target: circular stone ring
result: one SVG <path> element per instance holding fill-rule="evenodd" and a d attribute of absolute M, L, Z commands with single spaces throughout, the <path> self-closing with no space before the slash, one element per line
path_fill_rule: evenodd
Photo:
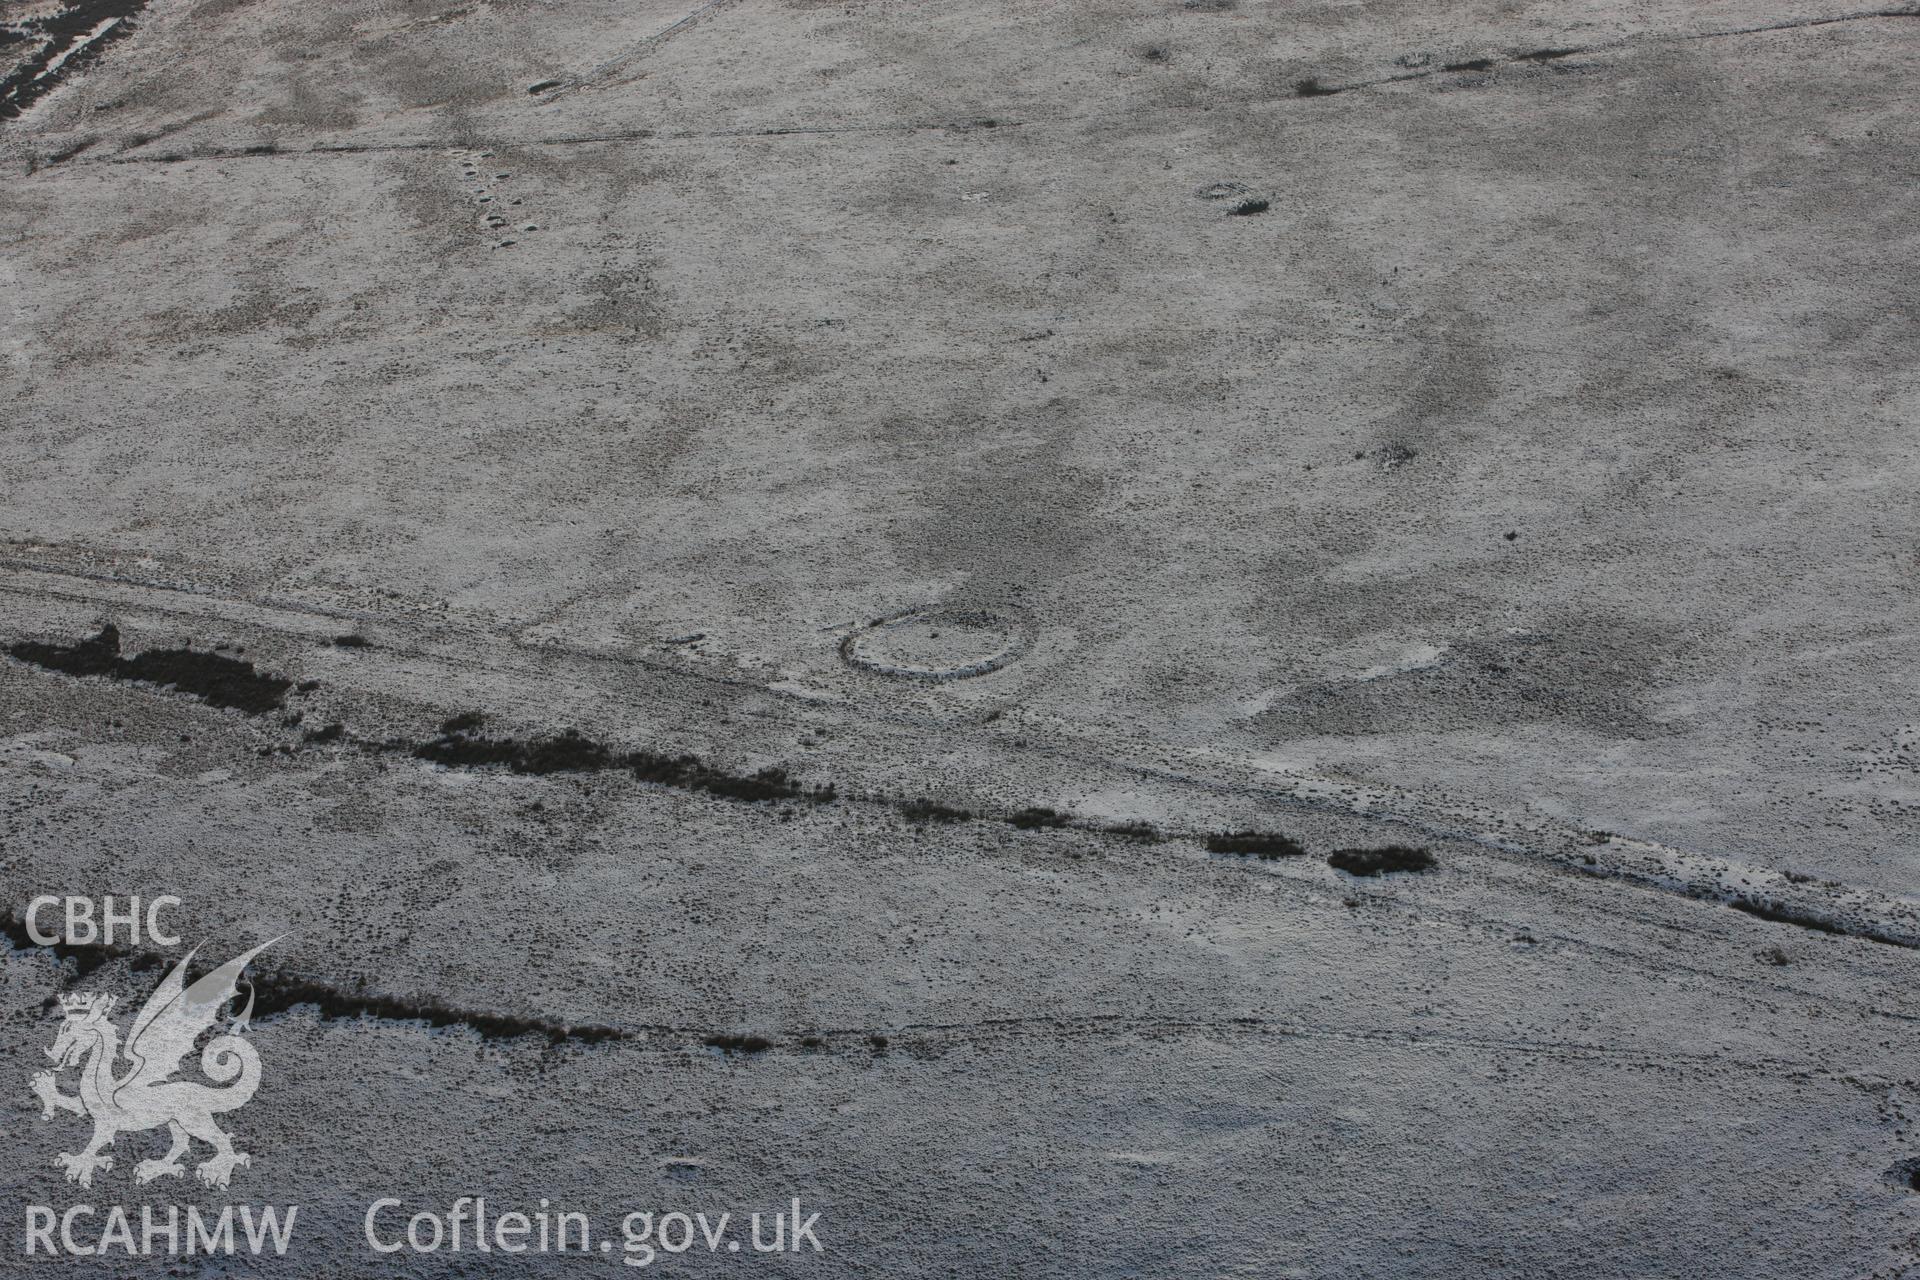
<path fill-rule="evenodd" d="M 895 678 L 936 681 L 970 678 L 999 670 L 1026 654 L 1033 641 L 1033 626 L 1021 613 L 985 608 L 928 608 L 912 609 L 873 620 L 846 636 L 839 645 L 840 656 L 851 666 Z"/>

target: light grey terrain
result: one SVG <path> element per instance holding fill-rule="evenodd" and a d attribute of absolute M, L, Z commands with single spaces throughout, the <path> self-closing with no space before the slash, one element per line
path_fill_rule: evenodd
<path fill-rule="evenodd" d="M 609 1236 L 625 1211 L 819 1210 L 822 1253 L 659 1256 L 667 1272 L 760 1276 L 1920 1276 L 1920 687 L 1920 222 L 1916 12 L 1806 0 L 818 2 L 814 0 L 29 0 L 0 17 L 0 885 L 14 946 L 0 949 L 0 1239 L 23 1268 L 21 1205 L 299 1203 L 300 1228 L 284 1259 L 63 1260 L 98 1275 L 622 1275 L 621 1256 L 374 1255 L 360 1235 L 370 1201 L 580 1208 Z M 21 930 L 33 896 L 177 894 L 180 931 L 216 962 L 260 942 L 259 1095 L 221 1122 L 254 1157 L 224 1188 L 133 1175 L 164 1138 L 130 1133 L 85 1190 L 51 1163 L 87 1132 L 29 1092 L 72 991 L 114 991 L 129 1018 L 184 949 L 50 950 Z M 1423 846 L 1432 869 L 1356 876 L 1328 853 Z M 1305 852 L 1222 852 L 1222 832 L 1283 833 Z"/>

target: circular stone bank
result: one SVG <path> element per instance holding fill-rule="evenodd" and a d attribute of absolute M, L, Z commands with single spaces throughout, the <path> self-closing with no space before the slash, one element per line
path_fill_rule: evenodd
<path fill-rule="evenodd" d="M 1031 645 L 1031 627 L 1023 617 L 1007 611 L 980 608 L 935 608 L 910 610 L 872 621 L 843 639 L 838 651 L 850 666 L 897 678 L 936 681 L 970 678 L 998 670 L 1021 657 Z"/>

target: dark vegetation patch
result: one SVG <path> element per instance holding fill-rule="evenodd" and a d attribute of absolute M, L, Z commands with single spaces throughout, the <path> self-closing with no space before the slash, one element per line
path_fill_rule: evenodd
<path fill-rule="evenodd" d="M 239 709 L 249 714 L 261 714 L 281 706 L 292 680 L 259 672 L 251 662 L 182 648 L 146 651 L 125 662 L 121 678 L 160 685 L 194 695 L 214 705 Z"/>
<path fill-rule="evenodd" d="M 607 768 L 613 763 L 613 756 L 607 747 L 582 735 L 570 727 L 555 737 L 536 740 L 527 744 L 524 753 L 514 764 L 515 771 L 536 775 L 564 772 L 596 772 Z"/>
<path fill-rule="evenodd" d="M 1374 848 L 1352 848 L 1338 850 L 1328 856 L 1328 865 L 1353 875 L 1373 877 L 1395 872 L 1423 872 L 1438 865 L 1428 849 L 1421 847 L 1390 845 Z"/>
<path fill-rule="evenodd" d="M 13 643 L 8 652 L 19 661 L 73 676 L 96 676 L 123 681 L 145 683 L 188 693 L 216 706 L 235 708 L 249 714 L 260 714 L 280 708 L 293 681 L 257 671 L 252 663 L 218 654 L 184 648 L 147 650 L 131 658 L 120 657 L 120 636 L 116 627 L 107 623 L 94 635 L 69 646 L 27 641 Z"/>
<path fill-rule="evenodd" d="M 69 646 L 63 646 L 24 641 L 13 644 L 9 651 L 16 659 L 73 676 L 114 676 L 121 661 L 119 657 L 119 634 L 116 626 L 108 623 L 96 634 Z"/>
<path fill-rule="evenodd" d="M 1217 833 L 1205 837 L 1205 848 L 1210 853 L 1257 857 L 1263 860 L 1273 860 L 1290 857 L 1304 856 L 1309 851 L 1298 842 L 1280 833 L 1251 831 L 1240 831 L 1228 833 Z"/>
<path fill-rule="evenodd" d="M 255 987 L 255 1017 L 285 1012 L 303 1004 L 315 1007 L 323 1020 L 370 1018 L 400 1021 L 420 1021 L 435 1027 L 451 1026 L 467 1028 L 488 1039 L 510 1039 L 531 1035 L 543 1037 L 551 1044 L 612 1042 L 626 1038 L 620 1029 L 600 1024 L 569 1024 L 541 1018 L 457 1008 L 429 998 L 408 998 L 345 990 L 305 978 L 269 971 L 257 974 L 248 971 Z"/>
<path fill-rule="evenodd" d="M 132 34 L 136 24 L 131 20 L 147 7 L 148 0 L 71 0 L 53 13 L 9 24 L 14 33 L 42 42 L 39 49 L 21 61 L 10 73 L 0 79 L 0 119 L 18 118 L 33 103 L 77 73 L 97 63 L 109 47 Z M 109 19 L 120 19 L 115 25 L 81 49 L 75 48 Z M 58 70 L 49 71 L 58 62 Z"/>
<path fill-rule="evenodd" d="M 570 728 L 529 739 L 484 734 L 482 714 L 468 711 L 444 722 L 435 736 L 421 743 L 398 739 L 379 744 L 376 749 L 454 767 L 503 767 L 527 775 L 627 770 L 639 780 L 748 802 L 800 800 L 828 804 L 836 798 L 833 786 L 807 787 L 778 766 L 740 774 L 707 763 L 690 754 L 674 756 L 645 750 L 619 752 Z M 149 684 L 190 694 L 211 704 L 257 714 L 283 708 L 285 695 L 295 687 L 290 679 L 258 671 L 251 662 L 221 654 L 183 648 L 149 650 L 130 658 L 121 656 L 119 629 L 107 623 L 96 634 L 68 646 L 21 640 L 6 650 L 16 660 L 63 674 Z M 329 743 L 347 737 L 344 725 L 331 724 L 303 735 L 309 743 Z M 933 805 L 937 821 L 973 815 Z M 299 685 L 304 693 L 319 687 L 315 681 Z"/>
<path fill-rule="evenodd" d="M 768 767 L 751 774 L 733 773 L 707 764 L 690 754 L 676 757 L 640 750 L 620 757 L 621 766 L 630 769 L 639 780 L 682 789 L 699 790 L 730 799 L 748 802 L 803 800 L 816 804 L 832 803 L 836 793 L 832 785 L 808 788 L 795 781 L 783 768 Z"/>
<path fill-rule="evenodd" d="M 344 634 L 334 637 L 332 642 L 336 647 L 345 648 L 364 648 L 369 646 L 370 642 L 367 638 L 358 634 Z"/>
<path fill-rule="evenodd" d="M 411 754 L 416 758 L 447 766 L 473 768 L 504 765 L 519 773 L 527 771 L 519 767 L 525 756 L 527 744 L 512 738 L 493 738 L 476 734 L 461 733 L 443 734 L 414 747 Z"/>
<path fill-rule="evenodd" d="M 1517 54 L 1516 58 L 1537 62 L 1543 62 L 1555 60 L 1579 54 L 1584 51 L 1578 48 L 1568 47 L 1564 48 L 1545 48 Z"/>
<path fill-rule="evenodd" d="M 74 962 L 73 981 L 82 980 L 109 960 L 131 954 L 126 949 L 118 946 L 109 947 L 96 944 L 79 945 L 62 942 L 43 944 L 34 941 L 27 931 L 24 914 L 10 912 L 0 918 L 0 933 L 15 951 L 42 951 L 64 961 Z"/>
<path fill-rule="evenodd" d="M 757 1034 L 716 1033 L 706 1036 L 703 1042 L 707 1047 L 716 1048 L 729 1055 L 738 1054 L 755 1054 L 765 1052 L 773 1047 L 773 1042 L 767 1037 Z"/>
<path fill-rule="evenodd" d="M 1314 77 L 1307 77 L 1295 82 L 1295 96 L 1303 98 L 1333 96 L 1342 92 L 1343 88 L 1328 85 Z"/>
<path fill-rule="evenodd" d="M 1163 838 L 1161 832 L 1152 824 L 1142 821 L 1130 821 L 1125 823 L 1111 824 L 1093 828 L 1104 834 L 1151 843 L 1159 843 Z"/>
<path fill-rule="evenodd" d="M 527 94 L 538 94 L 559 87 L 562 82 L 557 79 L 546 79 L 529 86 L 527 90 Z"/>
<path fill-rule="evenodd" d="M 1270 207 L 1270 203 L 1267 199 L 1255 197 L 1238 201 L 1227 210 L 1228 216 L 1253 216 L 1267 211 Z"/>
<path fill-rule="evenodd" d="M 1070 825 L 1070 818 L 1050 808 L 1040 807 L 1028 807 L 1017 811 L 1007 819 L 1010 824 L 1022 830 L 1033 830 L 1045 828 L 1063 828 Z"/>
<path fill-rule="evenodd" d="M 1735 897 L 1727 904 L 1735 910 L 1769 922 L 1787 924 L 1812 931 L 1833 935 L 1846 935 L 1848 931 L 1829 920 L 1764 899 L 1743 895 Z"/>
<path fill-rule="evenodd" d="M 251 984 L 255 1019 L 283 1013 L 303 1005 L 312 1006 L 323 1020 L 373 1019 L 422 1022 L 435 1027 L 454 1026 L 466 1028 L 487 1039 L 511 1039 L 534 1034 L 556 1045 L 567 1042 L 600 1043 L 626 1038 L 621 1029 L 597 1024 L 570 1025 L 547 1019 L 457 1008 L 429 998 L 407 998 L 365 992 L 363 980 L 357 990 L 269 969 L 248 968 L 246 981 Z M 125 959 L 136 972 L 170 968 L 178 959 L 156 952 L 102 944 L 36 943 L 27 932 L 23 915 L 11 912 L 0 918 L 0 932 L 15 950 L 44 952 L 75 963 L 69 982 L 83 979 L 111 959 Z M 196 980 L 224 961 L 198 958 L 188 969 L 188 982 Z"/>
<path fill-rule="evenodd" d="M 530 739 L 488 735 L 479 731 L 485 719 L 479 712 L 467 712 L 445 721 L 435 737 L 410 749 L 414 757 L 450 767 L 504 767 L 516 773 L 534 775 L 622 770 L 631 772 L 637 780 L 749 802 L 801 800 L 826 804 L 836 797 L 832 786 L 806 788 L 781 768 L 768 767 L 751 774 L 734 773 L 709 764 L 690 754 L 675 756 L 644 750 L 619 752 L 570 728 L 549 736 Z"/>
<path fill-rule="evenodd" d="M 65 147 L 47 157 L 46 166 L 51 167 L 65 162 L 86 151 L 99 141 L 95 138 L 86 138 Z"/>
<path fill-rule="evenodd" d="M 970 810 L 951 807 L 925 798 L 897 801 L 896 808 L 901 815 L 917 825 L 925 825 L 929 823 L 955 823 L 972 820 L 975 816 Z"/>
<path fill-rule="evenodd" d="M 636 1031 L 598 1023 L 571 1023 L 544 1018 L 457 1007 L 432 998 L 391 996 L 368 992 L 365 977 L 346 985 L 249 965 L 243 985 L 251 985 L 255 1020 L 281 1015 L 307 1005 L 324 1021 L 380 1020 L 423 1023 L 431 1027 L 465 1028 L 490 1041 L 535 1036 L 556 1047 L 566 1044 L 601 1044 L 630 1040 Z M 112 961 L 124 961 L 136 974 L 171 970 L 180 956 L 122 945 L 39 943 L 30 938 L 21 911 L 0 912 L 0 936 L 14 951 L 47 954 L 72 965 L 61 973 L 57 986 L 65 990 Z M 635 1029 L 644 1033 L 682 1034 L 729 1055 L 757 1055 L 776 1048 L 776 1042 L 767 1035 L 751 1032 L 702 1032 L 686 1028 L 654 1026 Z M 223 953 L 217 956 L 196 956 L 186 972 L 189 985 L 228 959 Z M 826 1037 L 815 1031 L 798 1037 L 798 1044 L 809 1051 L 829 1048 Z M 892 1043 L 888 1035 L 876 1032 L 865 1037 L 873 1054 L 885 1054 Z M 47 996 L 43 1008 L 56 1008 L 57 996 Z"/>
<path fill-rule="evenodd" d="M 1482 72 L 1492 70 L 1496 64 L 1495 60 L 1487 58 L 1481 58 L 1442 65 L 1442 70 L 1446 72 Z"/>

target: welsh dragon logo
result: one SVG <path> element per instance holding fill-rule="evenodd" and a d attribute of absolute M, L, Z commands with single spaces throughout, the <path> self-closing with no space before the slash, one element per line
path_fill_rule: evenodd
<path fill-rule="evenodd" d="M 245 965 L 277 938 L 232 959 L 188 986 L 187 972 L 197 948 L 169 972 L 133 1021 L 124 1046 L 109 1016 L 115 997 L 91 993 L 61 997 L 63 1020 L 49 1055 L 57 1069 L 38 1072 L 30 1083 L 47 1119 L 64 1110 L 93 1120 L 93 1137 L 81 1152 L 54 1156 L 68 1180 L 90 1188 L 94 1172 L 113 1168 L 112 1149 L 118 1134 L 167 1126 L 172 1144 L 163 1157 L 138 1161 L 133 1170 L 138 1184 L 180 1174 L 193 1138 L 212 1146 L 213 1154 L 195 1168 L 197 1178 L 209 1187 L 227 1187 L 235 1167 L 251 1163 L 213 1119 L 247 1104 L 258 1087 L 262 1067 L 255 1049 L 240 1035 L 248 1030 L 254 995 L 249 982 L 246 1006 L 224 1031 L 206 1042 L 198 1063 L 211 1085 L 176 1077 L 188 1053 L 234 1000 Z M 58 1087 L 58 1072 L 79 1068 L 78 1094 L 62 1094 Z"/>

